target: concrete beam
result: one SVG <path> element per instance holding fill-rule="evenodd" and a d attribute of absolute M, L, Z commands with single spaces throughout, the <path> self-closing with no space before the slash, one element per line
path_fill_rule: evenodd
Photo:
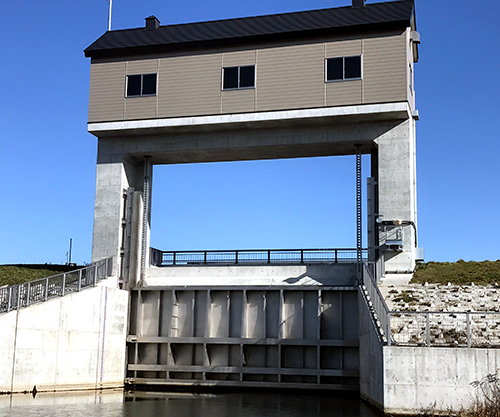
<path fill-rule="evenodd" d="M 307 109 L 244 113 L 188 117 L 124 121 L 92 123 L 88 123 L 88 131 L 98 137 L 112 136 L 117 133 L 121 135 L 131 135 L 142 134 L 147 130 L 167 131 L 176 128 L 183 128 L 189 131 L 203 129 L 208 130 L 212 129 L 219 130 L 223 126 L 233 129 L 249 126 L 259 125 L 266 128 L 275 127 L 280 127 L 289 123 L 300 124 L 308 123 L 312 124 L 325 123 L 329 124 L 340 118 L 343 122 L 348 118 L 350 123 L 377 120 L 391 120 L 404 119 L 410 117 L 410 110 L 406 101 L 396 103 L 372 104 L 350 106 L 326 107 Z"/>

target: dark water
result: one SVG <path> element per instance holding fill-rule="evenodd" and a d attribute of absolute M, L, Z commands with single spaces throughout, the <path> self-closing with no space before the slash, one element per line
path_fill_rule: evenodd
<path fill-rule="evenodd" d="M 120 391 L 103 393 L 89 393 L 64 395 L 58 394 L 42 394 L 33 399 L 29 396 L 0 396 L 0 416 L 33 416 L 76 417 L 87 416 L 118 417 L 127 416 L 150 417 L 166 416 L 185 417 L 323 417 L 375 417 L 379 415 L 355 396 L 331 395 L 318 395 L 295 393 L 291 394 L 269 393 L 188 394 L 184 393 L 124 393 Z"/>

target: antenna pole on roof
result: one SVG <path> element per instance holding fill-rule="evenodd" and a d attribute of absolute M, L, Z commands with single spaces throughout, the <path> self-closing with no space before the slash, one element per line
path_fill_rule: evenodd
<path fill-rule="evenodd" d="M 108 21 L 108 31 L 111 31 L 111 23 L 112 7 L 112 0 L 106 0 L 109 2 L 109 6 Z"/>

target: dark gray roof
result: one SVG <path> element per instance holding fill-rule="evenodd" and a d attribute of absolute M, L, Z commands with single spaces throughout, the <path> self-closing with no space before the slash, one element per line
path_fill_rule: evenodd
<path fill-rule="evenodd" d="M 414 15 L 414 0 L 399 0 L 390 2 L 368 4 L 362 8 L 342 7 L 308 11 L 260 16 L 174 25 L 161 26 L 156 29 L 141 28 L 111 31 L 106 32 L 84 51 L 86 57 L 105 57 L 155 53 L 186 49 L 239 44 L 255 42 L 304 38 L 332 34 L 390 29 L 410 26 Z"/>

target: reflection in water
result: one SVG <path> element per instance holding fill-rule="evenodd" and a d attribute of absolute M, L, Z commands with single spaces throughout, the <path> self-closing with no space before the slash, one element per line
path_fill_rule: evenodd
<path fill-rule="evenodd" d="M 54 394 L 38 394 L 35 399 L 30 396 L 0 396 L 0 416 L 19 417 L 47 416 L 62 417 L 81 417 L 85 416 L 114 417 L 157 417 L 161 416 L 190 417 L 336 417 L 377 417 L 376 413 L 355 396 L 345 396 L 337 393 L 330 395 L 259 393 L 192 394 L 182 393 L 150 393 L 138 392 L 104 391 L 68 395 Z"/>

